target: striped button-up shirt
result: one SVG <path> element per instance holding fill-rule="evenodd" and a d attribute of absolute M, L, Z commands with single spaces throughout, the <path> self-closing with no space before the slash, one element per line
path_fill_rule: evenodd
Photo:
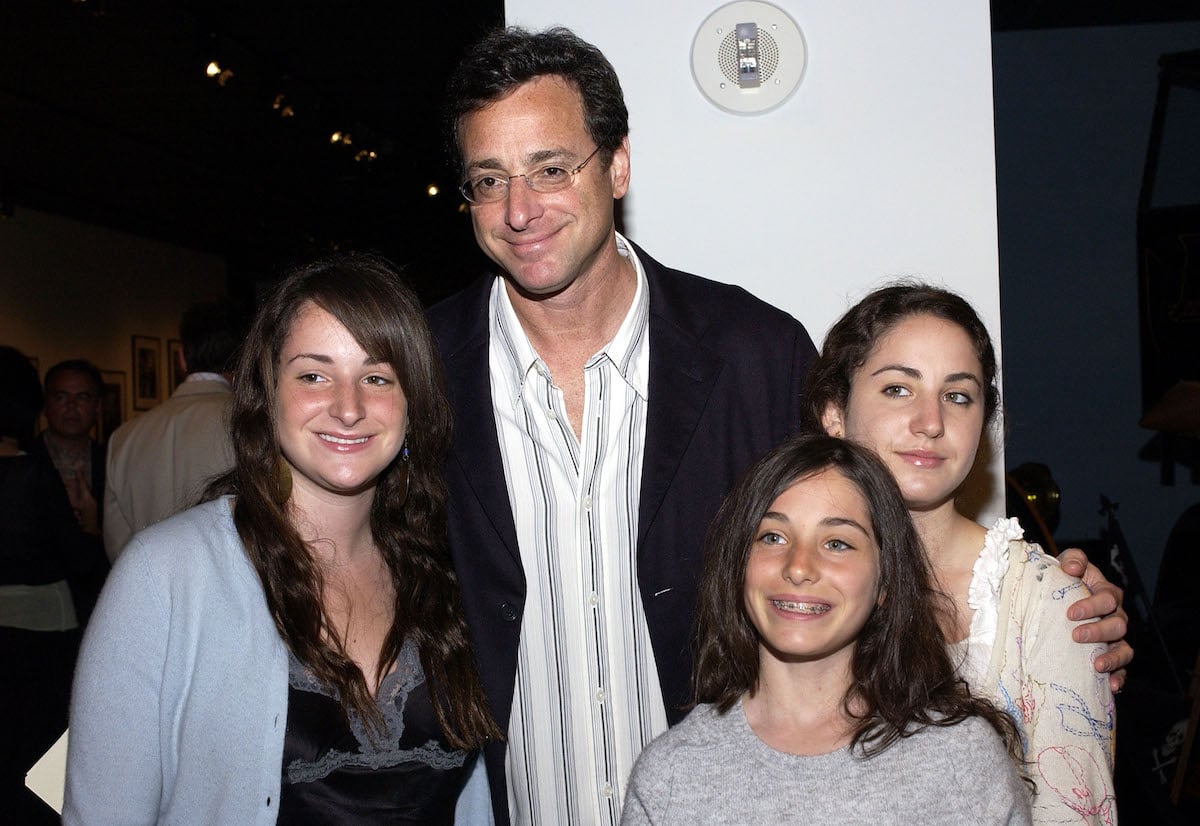
<path fill-rule="evenodd" d="M 510 810 L 515 824 L 617 824 L 620 814 L 623 788 L 639 751 L 668 725 L 636 576 L 636 540 L 644 445 L 649 362 L 647 282 L 641 264 L 620 235 L 617 247 L 636 265 L 638 282 L 633 302 L 614 339 L 585 364 L 585 400 L 581 438 L 576 437 L 568 419 L 563 395 L 517 321 L 502 278 L 495 281 L 490 304 L 490 369 L 495 417 L 506 479 L 527 585 L 507 753 Z"/>

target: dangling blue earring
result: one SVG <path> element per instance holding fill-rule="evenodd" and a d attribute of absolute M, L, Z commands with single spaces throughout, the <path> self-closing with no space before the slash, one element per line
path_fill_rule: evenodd
<path fill-rule="evenodd" d="M 411 469 L 409 466 L 409 451 L 406 437 L 401 449 L 400 456 L 400 460 L 404 479 L 403 484 L 403 492 L 398 502 L 398 506 L 403 506 L 407 499 L 409 491 Z"/>

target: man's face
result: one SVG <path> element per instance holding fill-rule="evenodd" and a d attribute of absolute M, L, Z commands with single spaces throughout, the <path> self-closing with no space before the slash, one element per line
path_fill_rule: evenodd
<path fill-rule="evenodd" d="M 100 407 L 100 399 L 94 384 L 85 374 L 69 371 L 64 371 L 54 375 L 47 386 L 45 410 L 49 430 L 57 436 L 76 439 L 85 437 L 96 423 Z"/>
<path fill-rule="evenodd" d="M 555 295 L 587 277 L 613 238 L 613 200 L 626 194 L 629 177 L 628 144 L 625 140 L 606 167 L 600 156 L 588 163 L 565 189 L 551 193 L 532 192 L 522 177 L 511 180 L 507 197 L 496 202 L 470 205 L 476 239 L 483 251 L 500 266 L 519 290 L 533 296 Z M 486 173 L 502 177 L 521 175 L 551 163 L 570 171 L 584 161 L 596 147 L 585 125 L 582 102 L 575 88 L 558 75 L 540 76 L 516 88 L 510 95 L 460 119 L 459 140 L 466 178 Z"/>

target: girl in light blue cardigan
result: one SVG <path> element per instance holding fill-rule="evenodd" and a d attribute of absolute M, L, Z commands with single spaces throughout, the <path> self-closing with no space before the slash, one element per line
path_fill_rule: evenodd
<path fill-rule="evenodd" d="M 231 425 L 237 464 L 210 488 L 218 497 L 137 534 L 113 570 L 85 639 L 73 695 L 64 823 L 171 823 L 448 822 L 477 748 L 499 733 L 488 712 L 469 648 L 455 579 L 445 544 L 445 487 L 441 475 L 451 432 L 439 367 L 419 302 L 385 260 L 351 254 L 321 260 L 293 271 L 270 295 L 257 317 L 238 363 Z"/>

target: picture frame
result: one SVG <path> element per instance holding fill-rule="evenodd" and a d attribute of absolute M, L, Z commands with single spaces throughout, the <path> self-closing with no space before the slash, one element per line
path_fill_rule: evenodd
<path fill-rule="evenodd" d="M 125 420 L 125 401 L 128 395 L 128 384 L 127 373 L 123 371 L 101 370 L 102 382 L 100 412 L 98 426 L 100 443 L 107 443 L 112 434 Z"/>
<path fill-rule="evenodd" d="M 161 359 L 161 339 L 156 337 L 133 335 L 131 345 L 132 353 L 131 362 L 133 410 L 148 410 L 157 405 L 161 399 L 160 363 Z"/>
<path fill-rule="evenodd" d="M 166 395 L 170 396 L 186 378 L 186 373 L 182 367 L 182 358 L 183 354 L 182 341 L 178 339 L 167 339 L 167 355 L 166 366 L 167 376 Z"/>

